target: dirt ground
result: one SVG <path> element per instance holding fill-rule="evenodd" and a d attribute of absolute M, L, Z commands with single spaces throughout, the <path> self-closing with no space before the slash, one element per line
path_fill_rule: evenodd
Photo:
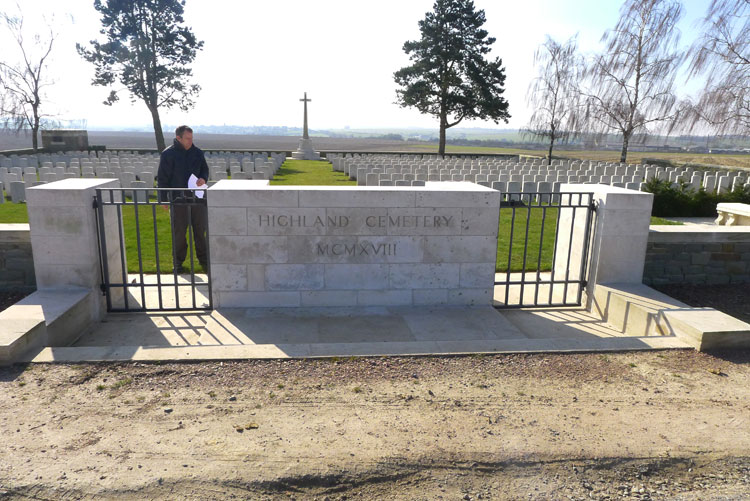
<path fill-rule="evenodd" d="M 19 301 L 25 297 L 30 293 L 28 292 L 13 290 L 8 291 L 0 290 L 0 312 Z"/>
<path fill-rule="evenodd" d="M 0 370 L 0 499 L 625 499 L 748 499 L 750 489 L 750 352 L 710 355 L 687 351 L 633 353 L 264 361 L 155 364 L 17 365 Z"/>

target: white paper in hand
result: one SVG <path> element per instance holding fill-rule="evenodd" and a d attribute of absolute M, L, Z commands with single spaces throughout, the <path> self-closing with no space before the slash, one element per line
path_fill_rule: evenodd
<path fill-rule="evenodd" d="M 196 190 L 195 193 L 196 197 L 202 199 L 204 195 L 205 188 L 197 185 L 198 178 L 192 173 L 188 181 L 188 188 L 192 190 Z"/>

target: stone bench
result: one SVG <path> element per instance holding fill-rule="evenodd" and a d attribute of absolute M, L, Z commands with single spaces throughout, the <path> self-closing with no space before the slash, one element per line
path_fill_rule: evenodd
<path fill-rule="evenodd" d="M 705 308 L 691 307 L 643 284 L 597 284 L 594 294 L 591 311 L 612 326 L 628 336 L 673 336 L 700 351 L 737 348 L 745 349 L 750 347 L 750 325 L 713 308 Z"/>
<path fill-rule="evenodd" d="M 716 208 L 718 216 L 714 224 L 721 225 L 732 226 L 737 225 L 746 226 L 750 226 L 750 204 L 734 203 L 719 203 Z"/>

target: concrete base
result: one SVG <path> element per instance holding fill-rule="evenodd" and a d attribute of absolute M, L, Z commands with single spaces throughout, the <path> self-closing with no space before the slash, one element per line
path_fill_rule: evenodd
<path fill-rule="evenodd" d="M 674 336 L 700 351 L 729 348 L 750 348 L 750 325 L 715 309 L 691 307 L 666 295 L 641 284 L 597 284 L 592 301 L 592 312 L 614 327 L 631 336 L 649 336 L 653 335 Z"/>
<path fill-rule="evenodd" d="M 300 139 L 299 145 L 297 151 L 292 153 L 292 158 L 299 160 L 321 160 L 320 154 L 315 151 L 312 145 L 312 139 Z"/>

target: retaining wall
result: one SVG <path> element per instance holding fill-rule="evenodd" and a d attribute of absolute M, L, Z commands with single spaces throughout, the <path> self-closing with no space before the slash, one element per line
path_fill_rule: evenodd
<path fill-rule="evenodd" d="M 643 282 L 648 285 L 673 284 L 709 284 L 750 283 L 750 227 L 728 227 L 724 226 L 706 227 L 687 225 L 683 226 L 651 226 L 649 236 Z"/>
<path fill-rule="evenodd" d="M 29 224 L 0 224 L 0 290 L 20 290 L 33 291 L 36 287 L 36 283 L 31 245 Z"/>

